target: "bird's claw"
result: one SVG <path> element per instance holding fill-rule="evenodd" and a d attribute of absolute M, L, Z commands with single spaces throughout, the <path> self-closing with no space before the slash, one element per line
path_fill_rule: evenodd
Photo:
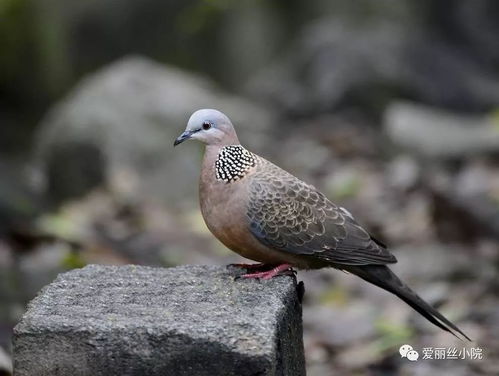
<path fill-rule="evenodd" d="M 295 275 L 296 271 L 293 270 L 291 264 L 283 264 L 277 266 L 270 270 L 252 273 L 244 274 L 237 277 L 235 279 L 258 279 L 267 280 L 279 275 Z"/>

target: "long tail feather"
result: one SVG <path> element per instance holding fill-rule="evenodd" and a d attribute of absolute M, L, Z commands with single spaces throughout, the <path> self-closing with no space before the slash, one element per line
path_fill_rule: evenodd
<path fill-rule="evenodd" d="M 470 341 L 472 340 L 455 325 L 446 318 L 439 312 L 421 298 L 404 283 L 385 265 L 366 265 L 364 266 L 352 266 L 344 269 L 375 285 L 394 294 L 404 301 L 423 316 L 435 325 L 459 338 L 455 332 L 463 336 Z"/>

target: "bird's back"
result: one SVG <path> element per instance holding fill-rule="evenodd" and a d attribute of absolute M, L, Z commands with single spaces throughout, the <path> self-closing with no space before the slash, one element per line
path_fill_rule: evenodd
<path fill-rule="evenodd" d="M 395 258 L 385 247 L 370 236 L 368 232 L 361 227 L 347 210 L 334 204 L 313 186 L 304 182 L 270 162 L 262 158 L 258 173 L 254 174 L 248 188 L 249 197 L 247 211 L 250 222 L 251 231 L 260 241 L 269 246 L 287 252 L 313 258 L 324 261 L 330 264 L 347 265 L 386 264 L 396 262 Z"/>

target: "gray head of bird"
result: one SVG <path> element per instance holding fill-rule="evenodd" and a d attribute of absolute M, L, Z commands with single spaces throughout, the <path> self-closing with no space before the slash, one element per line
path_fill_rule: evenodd
<path fill-rule="evenodd" d="M 226 145 L 237 145 L 239 142 L 234 128 L 229 118 L 220 111 L 212 109 L 202 109 L 193 113 L 189 119 L 185 130 L 174 142 L 174 146 L 175 146 L 187 140 L 192 139 L 200 141 L 207 145 L 223 146 Z"/>

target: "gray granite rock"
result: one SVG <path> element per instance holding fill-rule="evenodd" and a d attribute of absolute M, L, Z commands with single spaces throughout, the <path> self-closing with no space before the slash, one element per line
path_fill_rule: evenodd
<path fill-rule="evenodd" d="M 305 375 L 302 337 L 301 306 L 298 298 L 295 279 L 287 276 L 277 277 L 269 281 L 233 280 L 240 270 L 214 266 L 184 266 L 168 269 L 133 266 L 100 266 L 92 265 L 60 275 L 33 300 L 14 333 L 14 369 L 17 376 L 100 375 L 211 375 Z"/>

